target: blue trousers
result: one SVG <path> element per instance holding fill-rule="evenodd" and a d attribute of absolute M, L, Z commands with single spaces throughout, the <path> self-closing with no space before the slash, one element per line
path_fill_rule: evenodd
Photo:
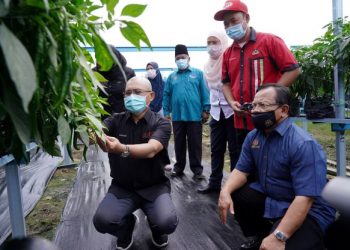
<path fill-rule="evenodd" d="M 144 212 L 147 217 L 150 228 L 153 234 L 156 235 L 170 234 L 175 231 L 178 223 L 178 218 L 176 214 L 175 208 L 169 193 L 162 194 L 152 202 L 146 200 L 136 194 L 128 198 L 118 199 L 113 193 L 107 193 L 107 194 L 100 204 L 94 216 L 93 221 L 95 227 L 98 232 L 110 234 L 122 239 L 128 237 L 133 231 L 133 212 L 140 208 Z"/>

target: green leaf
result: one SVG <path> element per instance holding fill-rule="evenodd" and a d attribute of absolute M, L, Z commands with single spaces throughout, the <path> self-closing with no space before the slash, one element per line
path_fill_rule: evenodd
<path fill-rule="evenodd" d="M 136 23 L 135 22 L 122 20 L 121 22 L 127 25 L 126 27 L 121 27 L 120 30 L 124 37 L 136 47 L 139 49 L 140 49 L 140 41 L 143 41 L 148 47 L 152 47 L 151 46 L 150 42 L 146 34 L 142 28 L 141 26 Z"/>
<path fill-rule="evenodd" d="M 76 78 L 85 96 L 85 98 L 89 104 L 92 109 L 95 110 L 94 106 L 91 100 L 91 97 L 88 92 L 86 88 L 82 73 L 80 69 L 77 72 Z"/>
<path fill-rule="evenodd" d="M 8 88 L 6 91 L 6 95 L 4 95 L 4 105 L 7 111 L 11 118 L 13 125 L 15 126 L 16 132 L 21 141 L 24 145 L 28 143 L 30 143 L 29 142 L 31 138 L 30 121 L 28 114 L 25 113 L 22 107 L 18 104 L 21 102 L 19 98 L 14 92 L 15 90 L 12 88 Z"/>
<path fill-rule="evenodd" d="M 68 123 L 65 118 L 61 115 L 58 120 L 58 124 L 57 122 L 58 128 L 58 132 L 61 138 L 63 146 L 64 145 L 68 144 L 68 143 L 70 139 L 71 134 L 71 130 Z"/>
<path fill-rule="evenodd" d="M 101 122 L 102 121 L 100 121 L 95 117 L 94 116 L 87 113 L 86 114 L 87 117 L 95 127 L 100 131 L 102 131 L 103 126 Z"/>
<path fill-rule="evenodd" d="M 93 22 L 97 20 L 101 19 L 101 17 L 92 15 L 88 17 L 88 21 L 89 20 Z"/>
<path fill-rule="evenodd" d="M 75 131 L 80 132 L 87 131 L 87 126 L 83 125 L 79 125 Z"/>
<path fill-rule="evenodd" d="M 115 25 L 115 22 L 113 21 L 104 21 L 104 25 L 106 26 L 106 29 L 109 29 Z"/>
<path fill-rule="evenodd" d="M 97 5 L 93 5 L 87 9 L 87 12 L 91 13 L 92 12 L 103 7 L 104 6 Z"/>
<path fill-rule="evenodd" d="M 105 42 L 98 34 L 95 34 L 94 38 L 95 54 L 96 60 L 100 66 L 100 70 L 102 71 L 106 71 L 110 69 L 113 65 L 114 61 L 110 51 L 107 44 Z"/>
<path fill-rule="evenodd" d="M 104 89 L 104 88 L 101 84 L 96 78 L 94 74 L 89 65 L 88 65 L 86 60 L 84 56 L 82 55 L 81 54 L 78 58 L 80 64 L 85 70 L 88 74 L 88 75 L 91 79 L 91 80 L 94 85 L 95 86 L 99 87 L 101 90 L 102 91 L 107 95 L 107 94 Z"/>
<path fill-rule="evenodd" d="M 25 111 L 28 113 L 28 106 L 31 99 L 37 87 L 36 81 L 37 81 L 35 68 L 32 60 L 28 52 L 19 39 L 2 23 L 0 26 L 0 45 L 2 49 L 5 59 L 10 76 L 12 80 L 15 84 L 17 91 L 22 100 L 22 104 Z"/>
<path fill-rule="evenodd" d="M 89 136 L 87 132 L 86 131 L 82 131 L 80 132 L 79 132 L 81 139 L 87 148 L 89 145 Z"/>
<path fill-rule="evenodd" d="M 129 4 L 124 7 L 121 13 L 122 16 L 126 16 L 137 17 L 141 15 L 144 11 L 147 6 L 148 5 L 133 4 Z"/>
<path fill-rule="evenodd" d="M 94 71 L 94 74 L 96 78 L 98 81 L 103 83 L 108 82 L 108 80 L 104 78 L 101 74 L 96 71 Z"/>
<path fill-rule="evenodd" d="M 41 9 L 45 9 L 47 12 L 49 9 L 49 4 L 47 0 L 37 1 L 39 0 L 26 0 L 25 3 L 28 6 L 39 8 Z"/>
<path fill-rule="evenodd" d="M 113 14 L 114 12 L 115 7 L 119 1 L 120 0 L 106 0 L 103 2 L 106 2 L 107 6 L 107 10 Z"/>
<path fill-rule="evenodd" d="M 340 45 L 340 51 L 346 50 L 345 49 L 350 43 L 350 37 L 349 37 L 343 41 L 342 42 Z M 349 47 L 350 49 L 350 46 Z"/>

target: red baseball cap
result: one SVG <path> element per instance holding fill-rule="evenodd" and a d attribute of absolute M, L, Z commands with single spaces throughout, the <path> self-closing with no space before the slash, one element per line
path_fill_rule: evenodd
<path fill-rule="evenodd" d="M 222 21 L 224 20 L 223 17 L 227 12 L 242 12 L 246 14 L 249 14 L 248 11 L 246 4 L 239 0 L 229 0 L 225 2 L 223 9 L 219 11 L 214 15 L 214 19 L 218 21 Z"/>

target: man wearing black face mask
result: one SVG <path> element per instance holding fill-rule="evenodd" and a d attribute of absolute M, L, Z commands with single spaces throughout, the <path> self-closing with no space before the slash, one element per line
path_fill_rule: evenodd
<path fill-rule="evenodd" d="M 252 104 L 253 108 L 251 111 L 253 123 L 256 128 L 248 134 L 243 144 L 241 155 L 237 164 L 221 191 L 218 204 L 220 218 L 224 224 L 227 218 L 227 212 L 235 213 L 235 217 L 239 223 L 247 241 L 241 245 L 241 249 L 324 249 L 323 236 L 326 229 L 334 219 L 335 211 L 328 203 L 321 198 L 321 192 L 326 183 L 326 157 L 322 148 L 309 134 L 294 124 L 288 117 L 289 105 L 291 97 L 288 87 L 277 85 L 270 84 L 259 87 Z M 247 177 L 252 174 L 257 174 L 257 181 L 251 183 L 247 182 Z"/>

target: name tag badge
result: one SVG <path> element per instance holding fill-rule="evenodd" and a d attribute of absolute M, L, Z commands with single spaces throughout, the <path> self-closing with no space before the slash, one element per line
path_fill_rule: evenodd
<path fill-rule="evenodd" d="M 256 149 L 260 148 L 259 141 L 256 139 L 254 139 L 251 145 L 251 148 Z"/>
<path fill-rule="evenodd" d="M 197 78 L 196 74 L 190 74 L 189 77 L 193 79 L 196 79 Z"/>

